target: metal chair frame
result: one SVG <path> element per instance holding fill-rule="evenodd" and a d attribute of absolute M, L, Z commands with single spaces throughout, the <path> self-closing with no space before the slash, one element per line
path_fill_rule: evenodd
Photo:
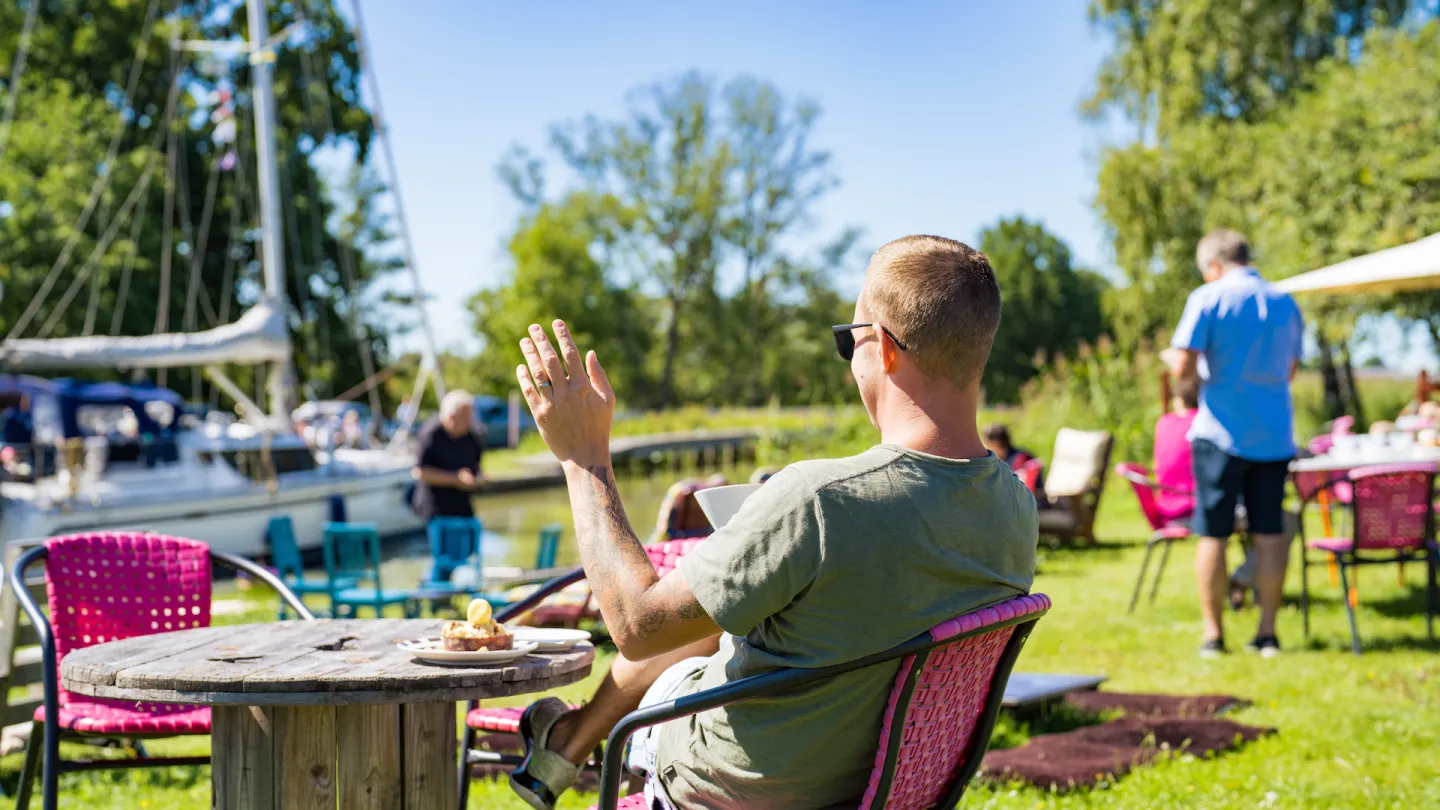
<path fill-rule="evenodd" d="M 1354 544 L 1347 552 L 1326 552 L 1338 567 L 1341 589 L 1351 635 L 1352 652 L 1359 656 L 1362 652 L 1356 610 L 1349 582 L 1349 569 L 1370 565 L 1400 565 L 1403 573 L 1403 565 L 1412 562 L 1425 563 L 1427 573 L 1426 596 L 1426 635 L 1429 642 L 1434 643 L 1434 616 L 1440 612 L 1440 545 L 1436 539 L 1436 512 L 1434 501 L 1437 472 L 1432 470 L 1429 475 L 1424 543 L 1414 548 L 1395 548 L 1392 558 L 1360 557 L 1363 552 L 1378 553 L 1392 549 L 1358 548 L 1362 525 L 1362 512 L 1351 503 L 1351 536 Z M 1362 467 L 1334 477 L 1325 484 L 1302 496 L 1299 521 L 1302 625 L 1304 636 L 1308 641 L 1310 631 L 1308 577 L 1309 560 L 1304 515 L 1305 508 L 1324 493 L 1331 493 L 1337 485 L 1354 482 L 1369 477 L 1366 468 Z"/>
<path fill-rule="evenodd" d="M 1164 544 L 1151 587 L 1148 601 L 1153 604 L 1167 563 L 1172 543 L 1189 538 L 1191 533 L 1187 523 L 1175 520 L 1165 525 L 1156 526 L 1154 521 L 1147 513 L 1146 518 L 1152 523 L 1154 532 L 1146 544 L 1146 550 L 1128 608 L 1126 613 L 1133 614 L 1142 590 L 1153 551 L 1157 545 Z M 1137 464 L 1118 464 L 1115 469 L 1115 473 L 1137 488 L 1143 487 L 1151 491 L 1163 491 L 1175 494 L 1193 495 L 1165 485 L 1149 477 L 1147 468 Z M 1142 497 L 1137 490 L 1137 497 Z M 1183 530 L 1183 535 L 1176 530 Z"/>
<path fill-rule="evenodd" d="M 749 677 L 632 712 L 615 725 L 606 743 L 602 763 L 598 810 L 617 810 L 626 741 L 640 729 L 728 705 L 745 699 L 788 692 L 859 669 L 914 655 L 923 656 L 936 648 L 1008 627 L 1015 627 L 992 676 L 982 712 L 967 749 L 937 808 L 955 808 L 980 766 L 1001 707 L 1006 684 L 1016 660 L 1036 622 L 1049 611 L 1043 610 L 984 625 L 938 641 L 927 631 L 891 649 L 845 663 L 814 669 L 784 668 Z M 901 734 L 894 732 L 880 743 L 887 746 L 885 765 L 878 790 L 879 806 L 884 805 L 897 764 Z M 893 711 L 901 718 L 908 707 L 909 689 Z M 910 689 L 923 666 L 912 667 Z"/>
<path fill-rule="evenodd" d="M 61 773 L 83 771 L 209 764 L 210 756 L 152 758 L 144 755 L 143 746 L 131 746 L 139 756 L 133 759 L 64 761 L 60 757 L 59 744 L 62 737 L 112 737 L 116 735 L 89 735 L 60 728 L 59 674 L 57 652 L 52 628 L 48 618 L 25 586 L 26 571 L 32 564 L 48 559 L 48 548 L 38 545 L 22 553 L 9 573 L 11 584 L 22 607 L 36 630 L 42 655 L 44 702 L 46 722 L 33 722 L 17 795 L 16 810 L 28 808 L 40 752 L 43 750 L 42 785 L 42 805 L 45 810 L 58 810 L 58 780 Z M 314 616 L 299 597 L 273 572 L 246 558 L 209 549 L 210 560 L 266 583 L 304 620 L 314 620 Z M 173 734 L 127 736 L 126 739 L 148 739 L 177 736 Z M 43 747 L 36 744 L 43 737 Z"/>

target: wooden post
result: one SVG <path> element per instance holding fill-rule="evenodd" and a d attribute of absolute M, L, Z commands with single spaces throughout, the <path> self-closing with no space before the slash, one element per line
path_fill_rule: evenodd
<path fill-rule="evenodd" d="M 280 706 L 273 709 L 270 715 L 272 721 L 276 807 L 285 810 L 333 810 L 337 807 L 335 774 L 337 753 L 335 730 L 336 709 L 330 706 Z"/>
<path fill-rule="evenodd" d="M 458 802 L 456 771 L 458 755 L 456 704 L 452 702 L 408 704 L 400 706 L 402 766 L 404 773 L 403 810 L 452 810 Z"/>
<path fill-rule="evenodd" d="M 337 707 L 336 712 L 336 732 L 341 742 L 336 776 L 340 784 L 339 807 L 349 810 L 390 810 L 401 807 L 401 760 L 400 707 L 396 705 L 358 705 Z M 365 741 L 366 745 L 355 745 L 355 741 Z"/>
<path fill-rule="evenodd" d="M 212 711 L 212 784 L 214 807 L 218 810 L 278 810 L 274 775 L 276 766 L 273 745 L 273 711 L 267 707 L 217 706 Z"/>

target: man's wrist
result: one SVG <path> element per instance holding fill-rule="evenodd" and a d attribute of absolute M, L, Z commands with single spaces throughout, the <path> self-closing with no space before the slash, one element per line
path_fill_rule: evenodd
<path fill-rule="evenodd" d="M 584 473 L 594 474 L 598 470 L 602 470 L 609 474 L 609 478 L 613 478 L 612 462 L 609 453 L 590 457 L 578 457 L 561 462 L 562 470 L 567 477 Z"/>

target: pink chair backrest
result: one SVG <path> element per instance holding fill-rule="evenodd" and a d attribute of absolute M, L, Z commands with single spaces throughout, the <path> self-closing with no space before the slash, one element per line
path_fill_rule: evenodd
<path fill-rule="evenodd" d="M 1130 463 L 1122 463 L 1115 466 L 1116 474 L 1124 478 L 1130 483 L 1140 505 L 1142 512 L 1154 531 L 1163 527 L 1165 521 L 1159 510 L 1154 491 L 1148 480 L 1148 470 L 1142 465 Z"/>
<path fill-rule="evenodd" d="M 209 625 L 211 604 L 211 569 L 208 545 L 197 541 L 162 535 L 127 532 L 98 532 L 57 537 L 47 541 L 46 575 L 50 620 L 56 643 L 57 661 L 73 650 L 108 641 Z M 62 691 L 62 703 L 69 694 Z"/>
<path fill-rule="evenodd" d="M 675 567 L 679 559 L 705 539 L 701 538 L 671 540 L 648 544 L 644 546 L 645 550 L 656 570 L 658 575 L 662 577 Z"/>
<path fill-rule="evenodd" d="M 1356 549 L 1386 549 L 1415 548 L 1424 544 L 1433 534 L 1433 509 L 1432 500 L 1437 464 L 1432 462 L 1370 466 L 1353 470 L 1348 474 L 1353 486 L 1353 501 L 1355 544 Z"/>
<path fill-rule="evenodd" d="M 1040 476 L 1043 470 L 1043 463 L 1038 459 L 1030 459 L 1015 470 L 1018 476 L 1022 482 L 1033 495 L 1036 491 L 1039 483 Z"/>
<path fill-rule="evenodd" d="M 859 810 L 921 810 L 935 806 L 951 792 L 956 778 L 972 757 L 982 756 L 988 740 L 972 739 L 993 689 L 1004 687 L 996 682 L 997 667 L 1017 625 L 1012 625 L 966 637 L 934 648 L 927 653 L 902 658 L 883 720 L 874 768 Z M 1038 616 L 1050 608 L 1050 600 L 1042 594 L 1024 595 L 959 617 L 932 628 L 931 635 L 938 641 L 976 631 L 990 625 L 1032 615 Z"/>

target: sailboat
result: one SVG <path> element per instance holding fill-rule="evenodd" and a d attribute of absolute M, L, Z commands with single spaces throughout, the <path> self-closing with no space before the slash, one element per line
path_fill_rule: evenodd
<path fill-rule="evenodd" d="M 287 316 L 274 126 L 273 69 L 264 0 L 248 0 L 250 41 L 215 45 L 248 47 L 252 70 L 264 296 L 236 321 L 206 331 L 131 337 L 81 337 L 6 340 L 0 347 L 0 371 L 49 373 L 98 368 L 149 369 L 202 366 L 213 383 L 234 399 L 242 421 L 161 422 L 150 415 L 178 398 L 162 389 L 107 384 L 100 388 L 25 377 L 8 377 L 11 394 L 30 400 L 37 451 L 26 476 L 0 482 L 0 541 L 43 538 L 71 532 L 126 529 L 151 531 L 199 539 L 222 551 L 253 556 L 266 550 L 266 528 L 272 516 L 290 516 L 302 547 L 319 545 L 324 521 L 335 519 L 376 523 L 383 537 L 416 533 L 422 524 L 407 502 L 412 459 L 392 450 L 336 451 L 319 460 L 292 428 L 287 404 L 292 352 Z M 103 436 L 83 436 L 76 415 L 83 407 L 122 406 L 128 417 L 147 423 L 128 441 L 117 445 Z M 219 369 L 221 363 L 267 365 L 269 412 L 253 401 Z M 443 392 L 430 341 L 423 370 Z M 412 258 L 409 262 L 427 338 L 418 278 Z"/>

